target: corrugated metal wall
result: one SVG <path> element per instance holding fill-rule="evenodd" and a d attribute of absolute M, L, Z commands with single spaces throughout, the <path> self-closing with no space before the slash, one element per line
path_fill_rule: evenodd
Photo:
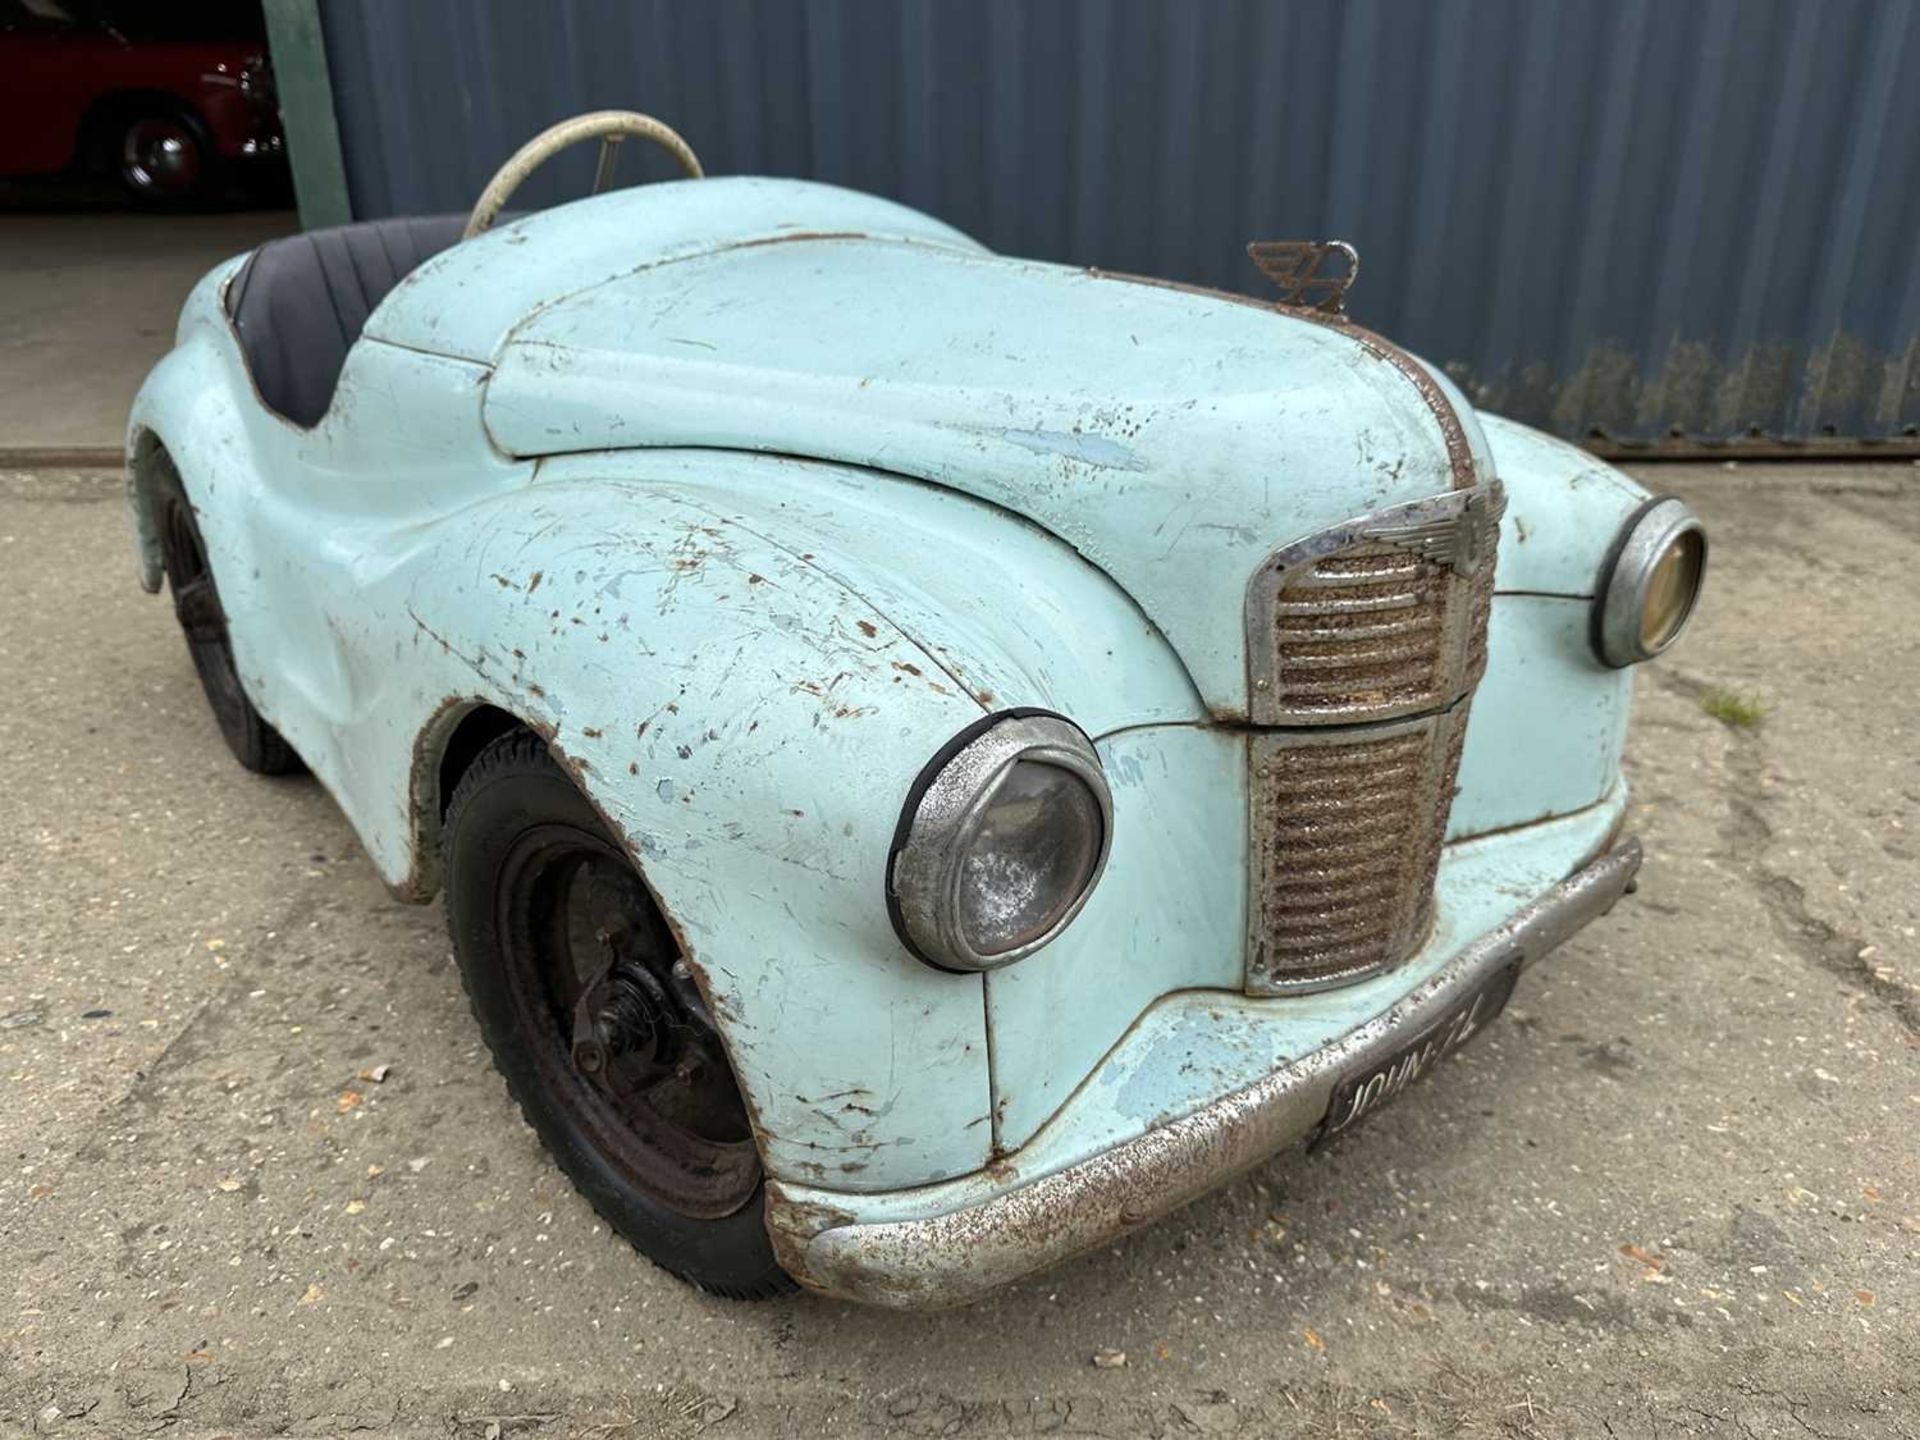
<path fill-rule="evenodd" d="M 543 125 L 581 109 L 616 106 L 656 112 L 688 136 L 711 171 L 804 175 L 890 195 L 951 221 L 998 250 L 1260 291 L 1242 247 L 1249 238 L 1349 238 L 1364 257 L 1351 307 L 1361 320 L 1448 367 L 1482 403 L 1571 436 L 1910 437 L 1920 430 L 1920 22 L 1913 0 L 1276 0 L 546 0 L 321 0 L 353 207 L 360 217 L 466 208 L 498 162 Z M 535 186 L 535 203 L 585 193 L 592 159 L 586 146 Z"/>

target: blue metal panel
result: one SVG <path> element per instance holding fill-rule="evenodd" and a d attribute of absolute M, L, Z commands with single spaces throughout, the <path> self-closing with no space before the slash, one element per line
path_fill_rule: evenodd
<path fill-rule="evenodd" d="M 521 457 L 639 446 L 775 451 L 888 470 L 965 492 L 1032 519 L 1112 577 L 1165 633 L 1215 717 L 1245 717 L 1247 700 L 1246 580 L 1285 538 L 1312 533 L 1362 510 L 1424 499 L 1456 484 L 1445 433 L 1421 390 L 1342 331 L 1246 305 L 1050 266 L 988 258 L 948 244 L 833 238 L 735 246 L 668 264 L 643 265 L 651 238 L 683 209 L 677 190 L 736 197 L 744 214 L 790 215 L 808 201 L 801 185 L 721 179 L 621 192 L 524 221 L 492 249 L 455 252 L 422 276 L 409 302 L 423 315 L 460 293 L 462 307 L 483 313 L 512 288 L 491 271 L 552 274 L 550 231 L 587 226 L 632 238 L 632 273 L 552 302 L 516 328 L 497 353 L 484 411 L 488 434 L 502 453 Z"/>
<path fill-rule="evenodd" d="M 466 208 L 499 162 L 540 127 L 577 110 L 614 106 L 655 112 L 689 136 L 711 172 L 808 176 L 895 197 L 958 226 L 996 250 L 1258 291 L 1247 239 L 1340 236 L 1359 245 L 1366 267 L 1352 301 L 1357 318 L 1446 366 L 1475 402 L 1565 435 L 1587 438 L 1896 436 L 1920 433 L 1920 94 L 1897 78 L 1920 70 L 1920 21 L 1910 0 L 1814 5 L 1802 0 L 1442 0 L 1425 6 L 1339 0 L 1094 0 L 936 5 L 929 0 L 559 0 L 535 6 L 508 0 L 323 0 L 323 17 L 355 212 L 365 217 Z M 539 176 L 524 198 L 536 206 L 588 188 L 591 146 Z M 664 158 L 629 156 L 628 173 L 665 177 Z"/>

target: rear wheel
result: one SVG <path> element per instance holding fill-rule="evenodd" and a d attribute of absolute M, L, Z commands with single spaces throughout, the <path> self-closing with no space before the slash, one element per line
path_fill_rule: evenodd
<path fill-rule="evenodd" d="M 647 888 L 600 818 L 534 735 L 516 730 L 488 744 L 461 779 L 447 814 L 445 852 L 446 908 L 456 955 L 485 1040 L 524 1115 L 563 1170 L 604 1218 L 653 1262 L 704 1290 L 732 1298 L 765 1298 L 793 1288 L 774 1258 L 764 1223 L 764 1181 L 746 1107 L 702 996 Z"/>
<path fill-rule="evenodd" d="M 155 488 L 155 510 L 164 567 L 176 614 L 206 698 L 229 749 L 244 768 L 259 774 L 286 774 L 302 769 L 301 760 L 284 739 L 265 721 L 247 697 L 234 661 L 229 632 L 196 518 L 176 472 L 164 466 Z"/>

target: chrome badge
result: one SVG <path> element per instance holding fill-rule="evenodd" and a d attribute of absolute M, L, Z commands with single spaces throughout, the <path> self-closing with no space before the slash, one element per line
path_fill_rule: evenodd
<path fill-rule="evenodd" d="M 1406 515 L 1366 525 L 1359 531 L 1360 537 L 1412 552 L 1433 563 L 1446 566 L 1462 574 L 1470 574 L 1495 551 L 1499 525 L 1506 503 L 1504 489 L 1496 482 L 1485 488 L 1465 493 L 1464 500 L 1453 513 L 1433 514 L 1424 507 Z"/>

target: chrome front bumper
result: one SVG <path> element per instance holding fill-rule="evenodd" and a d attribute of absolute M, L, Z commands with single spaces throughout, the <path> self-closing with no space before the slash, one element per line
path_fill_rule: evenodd
<path fill-rule="evenodd" d="M 1531 965 L 1611 907 L 1629 887 L 1642 861 L 1641 846 L 1629 837 L 1474 941 L 1426 982 L 1332 1044 L 1188 1115 L 1085 1161 L 1005 1191 L 980 1204 L 923 1219 L 839 1224 L 833 1214 L 787 1201 L 777 1181 L 769 1184 L 767 1222 L 780 1263 L 805 1286 L 834 1296 L 894 1308 L 938 1308 L 970 1302 L 993 1289 L 1135 1229 L 1183 1205 L 1318 1129 L 1340 1078 L 1388 1059 L 1406 1040 L 1443 1016 L 1508 965 Z"/>

